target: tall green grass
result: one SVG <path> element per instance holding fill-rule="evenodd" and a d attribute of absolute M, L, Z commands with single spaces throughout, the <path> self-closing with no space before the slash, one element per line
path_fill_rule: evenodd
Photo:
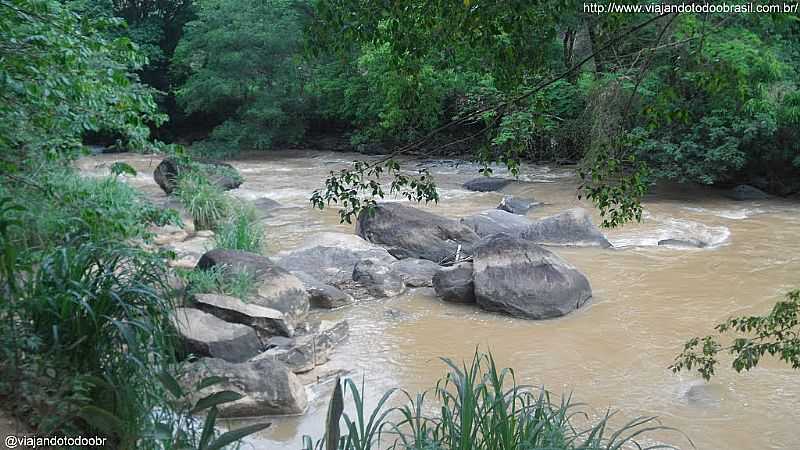
<path fill-rule="evenodd" d="M 226 265 L 219 265 L 206 269 L 195 269 L 184 272 L 180 274 L 185 282 L 186 288 L 186 292 L 189 297 L 196 294 L 213 293 L 232 296 L 245 301 L 255 292 L 255 276 L 251 273 L 245 270 L 230 270 Z"/>
<path fill-rule="evenodd" d="M 385 393 L 372 411 L 365 410 L 364 386 L 359 387 L 350 379 L 337 383 L 329 407 L 325 436 L 315 442 L 305 435 L 302 450 L 382 450 L 386 449 L 423 450 L 617 450 L 631 448 L 645 449 L 674 448 L 664 444 L 643 444 L 637 441 L 658 430 L 674 430 L 660 425 L 653 416 L 633 419 L 615 430 L 610 423 L 613 413 L 609 412 L 595 420 L 568 397 L 556 401 L 546 390 L 517 384 L 513 369 L 498 369 L 491 354 L 476 353 L 471 363 L 459 365 L 448 359 L 443 359 L 449 370 L 432 391 L 412 396 L 405 391 L 391 390 Z M 344 411 L 344 398 L 349 392 L 356 412 L 352 417 Z M 388 407 L 389 400 L 397 395 L 405 399 L 405 405 L 398 407 Z M 434 402 L 428 403 L 431 393 Z"/>
<path fill-rule="evenodd" d="M 264 253 L 264 229 L 257 219 L 256 213 L 253 208 L 243 204 L 235 204 L 231 209 L 232 211 L 231 216 L 220 222 L 215 231 L 215 244 L 216 248 L 246 251 L 259 254 Z"/>
<path fill-rule="evenodd" d="M 196 229 L 201 230 L 214 230 L 231 211 L 231 205 L 229 199 L 220 187 L 209 181 L 207 177 L 200 173 L 187 171 L 178 176 L 175 194 L 181 203 L 192 218 Z"/>

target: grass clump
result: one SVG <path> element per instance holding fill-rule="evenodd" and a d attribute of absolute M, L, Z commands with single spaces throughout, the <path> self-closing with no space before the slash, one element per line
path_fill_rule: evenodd
<path fill-rule="evenodd" d="M 230 269 L 224 265 L 218 265 L 205 270 L 197 269 L 184 272 L 182 276 L 187 287 L 186 294 L 190 297 L 196 294 L 201 294 L 208 293 L 226 295 L 238 298 L 245 301 L 255 292 L 255 276 L 251 273 L 245 270 L 235 271 Z"/>
<path fill-rule="evenodd" d="M 178 178 L 175 193 L 180 202 L 191 216 L 197 230 L 214 230 L 231 211 L 231 202 L 220 187 L 213 183 L 205 176 L 198 172 L 189 171 L 181 174 Z"/>
<path fill-rule="evenodd" d="M 664 444 L 645 445 L 636 441 L 650 431 L 675 430 L 659 425 L 655 417 L 641 417 L 628 422 L 618 429 L 612 429 L 610 419 L 615 414 L 609 411 L 598 420 L 591 421 L 589 414 L 567 398 L 556 401 L 547 391 L 517 384 L 513 369 L 498 369 L 491 354 L 476 353 L 471 363 L 459 365 L 448 359 L 443 359 L 449 369 L 445 377 L 439 380 L 432 391 L 435 402 L 427 403 L 429 391 L 413 397 L 403 390 L 390 390 L 384 394 L 373 411 L 365 411 L 364 386 L 358 387 L 350 378 L 337 383 L 328 409 L 325 436 L 315 443 L 308 435 L 303 438 L 303 450 L 385 450 L 545 450 L 602 450 L 675 448 Z M 345 398 L 349 392 L 355 407 L 354 416 L 343 412 Z M 387 403 L 396 394 L 406 399 L 406 405 L 388 408 Z"/>
<path fill-rule="evenodd" d="M 216 248 L 245 251 L 262 254 L 264 250 L 264 230 L 257 219 L 255 209 L 246 205 L 240 204 L 233 207 L 232 215 L 220 223 L 215 230 L 215 244 Z"/>

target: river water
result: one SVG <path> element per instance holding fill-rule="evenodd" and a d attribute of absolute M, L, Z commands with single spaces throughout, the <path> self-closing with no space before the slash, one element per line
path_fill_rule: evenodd
<path fill-rule="evenodd" d="M 555 394 L 572 394 L 574 400 L 592 405 L 589 411 L 601 416 L 607 408 L 619 410 L 618 423 L 640 416 L 658 416 L 664 425 L 677 428 L 690 437 L 697 449 L 800 449 L 800 373 L 769 359 L 749 373 L 735 374 L 724 360 L 717 376 L 708 385 L 692 373 L 673 374 L 668 368 L 688 338 L 711 333 L 715 324 L 731 316 L 764 313 L 789 289 L 800 286 L 800 204 L 782 200 L 739 202 L 726 199 L 718 189 L 665 185 L 646 198 L 644 222 L 606 233 L 616 248 L 557 248 L 553 250 L 588 275 L 594 295 L 591 305 L 561 319 L 536 322 L 495 315 L 474 308 L 442 303 L 429 289 L 419 289 L 391 299 L 361 303 L 326 314 L 350 321 L 351 339 L 336 350 L 325 369 L 342 369 L 359 382 L 364 378 L 371 404 L 387 388 L 400 387 L 414 393 L 432 387 L 446 369 L 439 356 L 460 360 L 471 358 L 476 348 L 491 350 L 499 365 L 513 367 L 520 382 L 545 386 Z M 353 226 L 339 224 L 335 209 L 312 210 L 307 200 L 313 190 L 322 186 L 327 172 L 341 168 L 361 155 L 293 150 L 258 154 L 231 162 L 247 180 L 233 195 L 247 199 L 269 197 L 284 205 L 265 221 L 269 253 L 293 248 L 309 235 L 321 231 L 353 232 Z M 576 198 L 577 177 L 569 169 L 524 166 L 520 183 L 507 186 L 504 193 L 545 202 L 545 206 L 530 211 L 529 218 L 547 216 L 575 206 L 592 207 Z M 426 208 L 453 219 L 496 207 L 503 193 L 471 193 L 460 187 L 464 181 L 479 176 L 475 165 L 428 164 L 440 187 L 441 203 Z M 270 419 L 272 427 L 255 438 L 255 447 L 297 449 L 304 433 L 320 437 L 330 388 L 329 384 L 312 387 L 309 412 L 300 417 Z M 158 200 L 164 197 L 151 178 L 159 157 L 123 154 L 86 157 L 77 163 L 84 172 L 103 175 L 112 161 L 127 161 L 140 171 L 128 181 Z M 659 239 L 690 237 L 711 243 L 709 249 L 658 248 Z M 693 448 L 680 434 L 658 432 L 645 442 L 667 442 L 682 448 Z M 510 176 L 498 168 L 496 175 Z"/>

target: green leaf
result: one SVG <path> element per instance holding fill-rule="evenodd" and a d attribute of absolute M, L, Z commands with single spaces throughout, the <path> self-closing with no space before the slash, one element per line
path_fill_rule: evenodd
<path fill-rule="evenodd" d="M 241 428 L 224 433 L 204 450 L 217 450 L 233 443 L 239 441 L 245 437 L 265 429 L 272 425 L 270 423 L 260 423 Z"/>
<path fill-rule="evenodd" d="M 219 391 L 203 398 L 198 401 L 192 411 L 193 414 L 201 412 L 209 408 L 215 407 L 221 404 L 237 401 L 243 397 L 241 394 L 233 391 Z"/>

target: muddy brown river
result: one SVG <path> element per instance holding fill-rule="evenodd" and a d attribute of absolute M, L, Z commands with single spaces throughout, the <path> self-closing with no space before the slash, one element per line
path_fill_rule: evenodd
<path fill-rule="evenodd" d="M 442 302 L 428 289 L 417 289 L 392 299 L 368 301 L 326 314 L 332 318 L 349 320 L 351 337 L 335 351 L 325 370 L 345 369 L 356 381 L 366 380 L 368 400 L 374 402 L 387 388 L 400 387 L 412 392 L 431 388 L 446 371 L 438 356 L 469 360 L 477 347 L 491 352 L 500 365 L 513 367 L 520 382 L 545 386 L 556 394 L 573 394 L 573 399 L 591 405 L 590 411 L 600 415 L 608 408 L 619 410 L 618 423 L 640 416 L 658 416 L 664 425 L 674 427 L 688 435 L 699 450 L 800 449 L 800 373 L 772 360 L 765 360 L 757 369 L 743 375 L 732 372 L 726 359 L 711 384 L 690 373 L 674 374 L 667 369 L 688 338 L 710 333 L 715 324 L 733 315 L 764 313 L 790 288 L 800 286 L 800 204 L 782 200 L 736 202 L 725 198 L 719 190 L 685 186 L 661 187 L 646 199 L 644 222 L 606 232 L 615 249 L 561 248 L 552 249 L 588 276 L 595 294 L 590 305 L 564 318 L 545 321 L 521 320 Z M 339 224 L 336 209 L 311 210 L 308 199 L 330 170 L 341 168 L 360 155 L 328 152 L 290 151 L 265 153 L 231 162 L 247 180 L 232 195 L 246 199 L 269 197 L 283 206 L 265 221 L 268 254 L 292 248 L 312 233 L 323 231 L 353 232 L 353 226 Z M 544 201 L 546 206 L 530 211 L 529 218 L 550 215 L 575 206 L 592 207 L 576 198 L 577 179 L 571 169 L 525 166 L 519 184 L 510 185 L 503 193 Z M 495 207 L 504 194 L 464 191 L 462 182 L 480 175 L 472 164 L 428 164 L 440 187 L 441 203 L 427 208 L 454 219 Z M 310 387 L 310 408 L 304 416 L 268 419 L 274 424 L 253 441 L 254 448 L 299 449 L 304 433 L 320 437 L 331 383 Z M 112 161 L 125 160 L 140 172 L 128 181 L 157 199 L 164 197 L 151 178 L 159 157 L 123 154 L 87 157 L 77 163 L 87 174 L 104 174 Z M 657 241 L 669 238 L 695 238 L 711 244 L 707 249 L 659 248 Z M 684 449 L 693 448 L 680 434 L 654 433 L 646 443 L 666 442 Z M 499 168 L 495 175 L 511 177 Z"/>

